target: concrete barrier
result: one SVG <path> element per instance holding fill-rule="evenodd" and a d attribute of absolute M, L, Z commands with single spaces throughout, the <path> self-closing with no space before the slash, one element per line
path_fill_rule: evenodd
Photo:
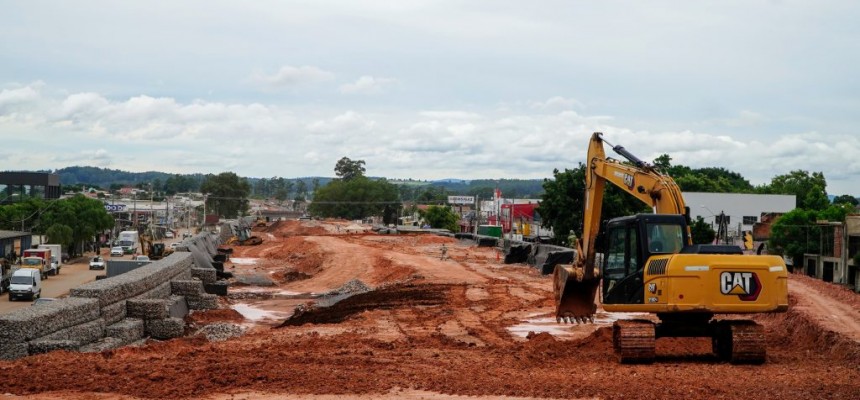
<path fill-rule="evenodd" d="M 165 258 L 117 276 L 88 283 L 71 290 L 69 297 L 22 309 L 0 316 L 0 359 L 14 359 L 58 349 L 85 351 L 100 351 L 125 345 L 141 339 L 146 335 L 160 339 L 167 339 L 181 336 L 184 332 L 184 317 L 190 309 L 206 309 L 217 308 L 217 296 L 204 292 L 204 280 L 214 282 L 215 271 L 211 264 L 212 257 L 216 252 L 219 237 L 206 233 L 185 240 L 188 251 L 178 251 Z M 172 282 L 181 282 L 176 287 Z"/>

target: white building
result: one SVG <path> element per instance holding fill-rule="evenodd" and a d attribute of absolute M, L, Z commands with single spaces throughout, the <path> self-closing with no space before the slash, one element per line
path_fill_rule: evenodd
<path fill-rule="evenodd" d="M 760 221 L 761 213 L 785 213 L 796 208 L 796 195 L 790 195 L 720 193 L 684 192 L 683 196 L 686 204 L 690 209 L 691 220 L 694 221 L 701 216 L 705 222 L 710 223 L 716 228 L 718 215 L 724 212 L 727 218 L 728 234 L 732 237 L 738 237 L 742 231 L 751 231 L 755 223 Z"/>

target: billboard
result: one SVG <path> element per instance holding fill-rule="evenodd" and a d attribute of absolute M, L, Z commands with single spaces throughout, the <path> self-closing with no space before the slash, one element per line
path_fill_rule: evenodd
<path fill-rule="evenodd" d="M 475 202 L 475 197 L 473 196 L 448 196 L 448 203 L 451 204 L 474 204 Z"/>

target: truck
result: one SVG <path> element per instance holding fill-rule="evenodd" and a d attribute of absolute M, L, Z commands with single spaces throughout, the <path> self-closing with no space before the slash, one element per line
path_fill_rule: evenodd
<path fill-rule="evenodd" d="M 123 252 L 126 254 L 131 254 L 136 252 L 139 239 L 139 233 L 136 231 L 123 231 L 119 233 L 117 245 L 123 248 Z"/>
<path fill-rule="evenodd" d="M 24 250 L 21 260 L 21 268 L 26 268 L 37 269 L 41 272 L 41 276 L 43 279 L 47 279 L 48 275 L 52 270 L 52 250 L 43 248 L 41 249 L 28 249 Z"/>
<path fill-rule="evenodd" d="M 44 248 L 51 249 L 53 262 L 56 268 L 52 267 L 52 274 L 57 276 L 60 272 L 63 264 L 62 259 L 62 246 L 59 244 L 40 244 L 38 248 Z"/>

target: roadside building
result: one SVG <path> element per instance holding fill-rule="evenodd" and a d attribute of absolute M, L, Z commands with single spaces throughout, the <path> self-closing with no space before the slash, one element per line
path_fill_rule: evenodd
<path fill-rule="evenodd" d="M 32 242 L 32 234 L 28 232 L 12 231 L 4 230 L 0 230 L 0 253 L 1 251 L 0 257 L 5 258 L 13 252 L 16 256 L 20 256 L 23 249 L 30 249 Z"/>
<path fill-rule="evenodd" d="M 796 208 L 796 195 L 790 195 L 724 193 L 683 192 L 685 204 L 690 208 L 690 217 L 694 221 L 700 216 L 716 230 L 724 217 L 728 236 L 732 242 L 739 241 L 744 232 L 753 232 L 756 224 L 771 221 L 773 216 L 778 216 Z M 764 232 L 764 228 L 760 228 L 758 232 Z M 766 240 L 767 236 L 762 238 L 757 240 Z M 769 221 L 764 218 L 771 218 Z M 767 231 L 769 238 L 769 229 Z"/>
<path fill-rule="evenodd" d="M 860 215 L 855 214 L 846 216 L 846 222 L 820 221 L 816 224 L 819 228 L 818 237 L 812 237 L 811 240 L 819 241 L 820 254 L 804 254 L 804 263 L 802 272 L 809 276 L 826 281 L 845 285 L 860 293 L 860 275 L 853 259 L 856 254 L 860 253 Z"/>

